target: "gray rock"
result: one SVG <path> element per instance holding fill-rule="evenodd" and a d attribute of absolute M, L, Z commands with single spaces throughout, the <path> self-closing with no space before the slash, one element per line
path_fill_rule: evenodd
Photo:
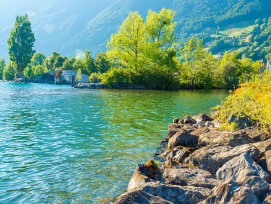
<path fill-rule="evenodd" d="M 165 178 L 166 183 L 175 185 L 186 186 L 191 186 L 207 188 L 211 189 L 213 188 L 221 182 L 219 181 L 212 176 L 210 172 L 200 169 L 193 169 L 185 168 L 177 169 L 173 168 L 171 169 L 166 169 L 163 174 L 164 180 Z"/>
<path fill-rule="evenodd" d="M 265 152 L 266 164 L 266 165 L 268 172 L 271 172 L 271 150 L 269 150 Z"/>
<path fill-rule="evenodd" d="M 181 123 L 188 124 L 195 124 L 198 122 L 195 120 L 190 116 L 184 116 L 186 117 L 182 118 Z"/>
<path fill-rule="evenodd" d="M 166 140 L 168 140 L 175 134 L 179 131 L 181 130 L 181 126 L 175 123 L 171 123 L 173 124 L 169 124 L 168 129 L 168 134 L 166 138 Z"/>
<path fill-rule="evenodd" d="M 268 140 L 254 143 L 252 144 L 259 149 L 262 154 L 264 154 L 266 151 L 271 150 L 271 139 Z"/>
<path fill-rule="evenodd" d="M 233 147 L 234 147 L 246 144 L 252 143 L 254 142 L 252 138 L 249 137 L 246 133 L 246 132 L 241 131 L 237 131 L 233 132 L 225 131 L 212 130 L 212 131 L 207 132 L 200 135 L 199 138 L 198 144 L 199 146 L 214 145 L 218 145 L 216 144 L 223 145 L 221 144 L 226 145 Z"/>
<path fill-rule="evenodd" d="M 196 165 L 199 168 L 206 170 L 212 173 L 213 174 L 215 174 L 217 170 L 218 169 L 224 165 L 225 163 L 233 158 L 238 156 L 244 153 L 248 153 L 252 158 L 256 160 L 259 156 L 260 152 L 257 148 L 250 144 L 239 146 L 234 148 L 229 146 L 209 146 L 201 148 L 195 151 L 191 154 L 190 154 L 188 158 L 185 159 L 184 163 Z"/>
<path fill-rule="evenodd" d="M 218 170 L 216 174 L 217 178 L 218 178 L 224 181 L 232 181 L 242 186 L 244 186 L 250 188 L 254 194 L 261 198 L 269 191 L 269 185 L 267 182 L 271 181 L 270 175 L 266 172 L 252 159 L 248 153 L 244 153 L 239 156 L 234 158 L 227 162 Z"/>
<path fill-rule="evenodd" d="M 135 190 L 137 191 L 128 192 L 119 196 L 115 202 L 115 204 L 134 204 L 138 203 L 143 204 L 173 204 L 173 203 L 162 198 L 157 196 L 152 195 L 141 190 Z"/>
<path fill-rule="evenodd" d="M 168 147 L 171 149 L 173 149 L 178 146 L 192 147 L 196 147 L 198 142 L 198 137 L 194 135 L 192 135 L 188 132 L 184 130 L 181 130 L 178 132 L 169 139 L 168 143 Z"/>
<path fill-rule="evenodd" d="M 199 203 L 202 204 L 260 204 L 260 202 L 256 196 L 250 189 L 245 187 L 239 186 L 236 184 L 228 182 L 224 182 L 219 185 L 213 189 L 210 196 L 205 200 Z"/>
<path fill-rule="evenodd" d="M 265 198 L 263 202 L 261 203 L 264 204 L 271 204 L 271 194 L 268 194 Z"/>
<path fill-rule="evenodd" d="M 130 191 L 139 188 L 145 184 L 149 182 L 158 182 L 160 181 L 162 177 L 162 173 L 159 168 L 151 165 L 142 164 L 138 164 L 134 173 L 128 185 L 127 191 Z"/>
<path fill-rule="evenodd" d="M 228 119 L 228 123 L 233 123 L 233 122 L 237 124 L 238 128 L 240 129 L 252 126 L 253 124 L 253 123 L 250 117 L 249 117 L 243 113 L 237 113 L 239 112 L 232 114 Z"/>
<path fill-rule="evenodd" d="M 203 121 L 203 122 L 212 121 L 214 120 L 205 114 L 202 113 L 197 116 L 192 117 L 193 119 L 197 121 L 197 123 L 199 123 Z"/>
<path fill-rule="evenodd" d="M 179 124 L 178 123 L 180 120 L 180 118 L 174 118 L 173 121 L 173 123 Z"/>
<path fill-rule="evenodd" d="M 172 157 L 171 159 L 173 159 L 171 160 L 177 163 L 182 163 L 195 149 L 187 147 L 183 147 L 179 146 L 175 148 L 174 148 L 172 152 L 173 152 Z"/>
<path fill-rule="evenodd" d="M 193 187 L 184 187 L 173 185 L 170 186 L 161 184 L 153 183 L 149 183 L 142 187 L 142 190 L 148 193 L 162 198 L 168 201 L 170 201 L 177 204 L 194 204 L 199 202 L 205 199 L 207 197 L 203 194 L 207 194 L 208 189 Z"/>

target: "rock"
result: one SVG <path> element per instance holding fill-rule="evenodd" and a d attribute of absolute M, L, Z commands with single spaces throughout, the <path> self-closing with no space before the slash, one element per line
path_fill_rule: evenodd
<path fill-rule="evenodd" d="M 166 138 L 166 140 L 168 140 L 175 134 L 179 131 L 181 130 L 181 126 L 175 123 L 171 123 L 173 124 L 169 124 L 168 129 L 168 134 Z"/>
<path fill-rule="evenodd" d="M 202 113 L 197 116 L 192 117 L 193 119 L 197 121 L 197 123 L 199 123 L 203 121 L 205 122 L 209 121 L 213 121 L 214 120 L 205 114 Z"/>
<path fill-rule="evenodd" d="M 269 150 L 265 152 L 266 164 L 266 165 L 268 172 L 271 172 L 271 150 Z"/>
<path fill-rule="evenodd" d="M 177 163 L 182 163 L 195 149 L 187 147 L 183 147 L 179 146 L 173 149 L 172 161 L 176 162 Z"/>
<path fill-rule="evenodd" d="M 199 137 L 198 145 L 201 146 L 223 144 L 229 146 L 234 147 L 246 144 L 252 143 L 254 142 L 252 138 L 249 137 L 246 133 L 247 132 L 239 131 L 232 132 L 224 131 L 213 130 L 206 133 L 201 134 Z"/>
<path fill-rule="evenodd" d="M 259 149 L 262 154 L 264 154 L 266 151 L 271 150 L 271 139 L 268 140 L 255 143 L 252 144 Z"/>
<path fill-rule="evenodd" d="M 210 190 L 202 188 L 192 187 L 184 187 L 173 185 L 170 186 L 162 184 L 154 183 L 147 183 L 146 185 L 142 187 L 142 190 L 148 193 L 162 198 L 168 201 L 170 201 L 174 203 L 187 204 L 194 204 L 199 202 L 205 199 L 207 197 L 203 195 L 208 193 L 206 191 L 210 192 Z M 204 192 L 202 194 L 201 190 L 202 191 Z"/>
<path fill-rule="evenodd" d="M 180 118 L 174 118 L 173 121 L 173 123 L 179 124 L 178 123 L 180 120 Z"/>
<path fill-rule="evenodd" d="M 209 146 L 201 148 L 195 151 L 191 154 L 190 154 L 188 158 L 185 159 L 184 163 L 196 165 L 199 168 L 206 170 L 212 173 L 213 174 L 228 161 L 235 157 L 247 152 L 252 158 L 256 160 L 259 156 L 260 152 L 257 148 L 250 144 L 245 144 L 247 145 L 237 146 L 239 147 L 222 146 L 216 145 L 218 146 Z"/>
<path fill-rule="evenodd" d="M 254 194 L 261 198 L 269 191 L 269 185 L 270 184 L 266 183 L 271 181 L 271 179 L 270 175 L 266 172 L 252 159 L 248 153 L 244 153 L 234 158 L 227 162 L 219 169 L 218 170 L 216 174 L 217 178 L 218 178 L 224 181 L 232 181 L 242 186 L 244 186 L 250 188 Z"/>
<path fill-rule="evenodd" d="M 271 194 L 267 195 L 262 203 L 263 204 L 271 204 Z"/>
<path fill-rule="evenodd" d="M 168 184 L 184 186 L 191 186 L 207 188 L 211 189 L 213 188 L 221 182 L 219 181 L 212 176 L 210 172 L 200 169 L 194 169 L 184 168 L 178 169 L 172 168 L 174 169 L 166 169 L 163 174 L 163 177 Z"/>
<path fill-rule="evenodd" d="M 198 137 L 190 134 L 190 133 L 184 130 L 181 130 L 178 132 L 169 139 L 168 143 L 168 147 L 171 149 L 173 149 L 178 146 L 192 147 L 196 147 L 198 142 Z"/>
<path fill-rule="evenodd" d="M 263 141 L 270 139 L 271 135 L 268 134 L 262 130 L 259 130 L 258 127 L 254 126 L 246 128 L 244 130 L 248 135 L 248 136 L 252 138 L 254 142 L 258 142 Z"/>
<path fill-rule="evenodd" d="M 149 182 L 156 182 L 160 181 L 162 177 L 162 173 L 160 169 L 154 164 L 152 160 L 147 163 L 149 164 L 138 164 L 134 173 L 128 185 L 127 191 L 131 191 L 131 190 L 139 188 L 143 185 Z"/>
<path fill-rule="evenodd" d="M 229 182 L 224 182 L 219 185 L 213 189 L 210 196 L 205 200 L 199 203 L 202 204 L 260 204 L 260 202 L 253 192 L 248 188 L 240 186 L 236 184 Z"/>
<path fill-rule="evenodd" d="M 208 121 L 206 123 L 205 121 L 205 126 L 209 128 L 215 128 L 215 123 Z"/>
<path fill-rule="evenodd" d="M 115 202 L 115 204 L 130 204 L 134 203 L 147 204 L 173 204 L 172 202 L 164 200 L 163 198 L 156 196 L 152 195 L 141 190 L 135 190 L 137 191 L 128 192 L 119 196 Z"/>
<path fill-rule="evenodd" d="M 198 122 L 195 120 L 190 116 L 184 116 L 186 117 L 182 118 L 181 123 L 186 124 L 195 124 Z"/>
<path fill-rule="evenodd" d="M 236 123 L 238 128 L 241 129 L 252 126 L 253 124 L 253 123 L 250 117 L 249 117 L 243 113 L 239 113 L 237 112 L 233 114 L 228 118 L 228 123 Z"/>

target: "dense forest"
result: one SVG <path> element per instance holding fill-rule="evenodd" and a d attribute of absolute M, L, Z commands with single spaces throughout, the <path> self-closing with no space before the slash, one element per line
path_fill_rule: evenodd
<path fill-rule="evenodd" d="M 187 42 L 180 42 L 176 37 L 175 32 L 177 23 L 174 21 L 175 11 L 167 9 L 163 9 L 159 12 L 149 10 L 146 20 L 137 12 L 130 13 L 126 19 L 119 28 L 118 32 L 112 35 L 108 43 L 106 52 L 97 54 L 96 58 L 93 58 L 89 50 L 85 50 L 84 55 L 80 57 L 65 57 L 54 51 L 48 58 L 42 53 L 35 52 L 33 49 L 35 38 L 27 15 L 17 17 L 14 27 L 11 32 L 8 42 L 9 46 L 9 50 L 10 62 L 6 64 L 2 58 L 0 62 L 0 76 L 5 80 L 11 80 L 18 78 L 25 77 L 30 81 L 34 81 L 38 78 L 45 78 L 49 75 L 61 78 L 61 73 L 65 70 L 76 70 L 77 74 L 76 78 L 80 81 L 82 73 L 90 76 L 89 81 L 94 82 L 101 82 L 111 88 L 138 88 L 172 90 L 179 89 L 188 89 L 235 88 L 241 83 L 249 81 L 254 75 L 260 73 L 260 61 L 254 61 L 244 53 L 235 51 L 231 52 L 225 52 L 221 58 L 214 56 L 210 50 L 204 47 L 204 39 L 191 37 Z M 264 20 L 257 23 L 261 24 L 258 29 L 263 33 L 252 38 L 259 41 L 269 37 L 271 20 Z M 271 44 L 260 44 L 265 48 Z M 271 53 L 267 49 L 266 52 Z"/>

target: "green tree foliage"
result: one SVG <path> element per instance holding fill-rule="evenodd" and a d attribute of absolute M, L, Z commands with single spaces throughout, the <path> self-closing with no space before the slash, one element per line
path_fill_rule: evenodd
<path fill-rule="evenodd" d="M 17 68 L 15 63 L 13 62 L 9 62 L 5 68 L 3 74 L 3 79 L 6 80 L 14 80 L 16 78 L 17 74 Z"/>
<path fill-rule="evenodd" d="M 10 60 L 16 64 L 16 68 L 18 69 L 18 76 L 21 77 L 23 71 L 27 66 L 29 64 L 32 57 L 35 52 L 33 49 L 35 38 L 31 28 L 31 24 L 28 19 L 28 18 L 27 14 L 23 16 L 17 16 L 14 28 L 11 31 L 10 36 L 8 40 L 9 50 L 9 54 Z"/>
<path fill-rule="evenodd" d="M 91 55 L 89 50 L 85 50 L 85 65 L 83 71 L 82 69 L 83 73 L 84 73 L 88 75 L 91 75 L 91 73 L 96 73 L 97 71 L 97 67 L 95 65 L 94 60 Z"/>
<path fill-rule="evenodd" d="M 31 65 L 35 66 L 38 65 L 43 65 L 44 61 L 45 61 L 46 57 L 44 54 L 36 52 L 31 59 Z"/>
<path fill-rule="evenodd" d="M 111 64 L 106 54 L 104 53 L 99 53 L 95 59 L 95 67 L 96 67 L 98 72 L 100 73 L 104 73 L 108 71 L 111 67 Z"/>
<path fill-rule="evenodd" d="M 77 72 L 76 79 L 79 83 L 82 79 L 82 74 L 81 69 L 78 69 Z"/>
<path fill-rule="evenodd" d="M 136 70 L 140 67 L 142 67 L 144 63 L 144 46 L 146 42 L 145 31 L 145 25 L 143 19 L 138 12 L 134 12 L 136 13 L 131 13 L 123 23 L 120 28 L 117 34 L 113 34 L 108 44 L 108 50 L 107 55 L 113 62 L 115 66 L 121 65 L 122 67 L 129 68 Z"/>
<path fill-rule="evenodd" d="M 183 64 L 181 69 L 180 80 L 181 86 L 187 88 L 202 88 L 209 89 L 213 87 L 214 77 L 214 73 L 217 63 L 212 54 L 204 49 L 203 45 L 203 41 L 200 39 L 191 38 L 184 46 L 180 51 L 181 56 L 181 60 Z"/>
<path fill-rule="evenodd" d="M 47 70 L 51 71 L 55 71 L 62 70 L 63 64 L 65 60 L 66 59 L 59 54 L 60 53 L 54 52 L 53 52 L 51 56 L 50 56 L 44 60 L 44 66 L 45 66 Z"/>
<path fill-rule="evenodd" d="M 6 66 L 5 60 L 4 59 L 0 59 L 0 80 L 3 79 L 3 75 L 4 69 Z"/>

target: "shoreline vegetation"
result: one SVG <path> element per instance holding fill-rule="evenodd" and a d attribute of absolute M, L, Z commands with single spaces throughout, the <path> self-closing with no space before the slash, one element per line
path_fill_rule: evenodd
<path fill-rule="evenodd" d="M 48 58 L 43 54 L 33 50 L 35 38 L 31 28 L 31 24 L 27 15 L 17 17 L 14 27 L 11 32 L 8 40 L 10 61 L 6 64 L 5 59 L 0 59 L 0 79 L 9 80 L 20 79 L 27 82 L 53 83 L 60 84 L 75 84 L 71 81 L 72 76 L 64 77 L 64 72 L 68 72 L 73 73 L 74 83 L 82 83 L 78 87 L 82 88 L 86 83 L 86 88 L 93 87 L 98 87 L 88 83 L 90 82 L 95 84 L 100 83 L 105 87 L 127 89 L 133 87 L 140 89 L 161 90 L 200 89 L 235 89 L 242 83 L 250 81 L 256 75 L 262 72 L 263 67 L 260 62 L 247 57 L 236 52 L 225 52 L 221 58 L 217 58 L 209 50 L 204 47 L 204 43 L 202 39 L 192 37 L 191 39 L 184 43 L 177 39 L 176 34 L 176 22 L 174 21 L 175 11 L 163 8 L 160 12 L 150 11 L 145 19 L 137 12 L 130 13 L 126 19 L 124 20 L 117 33 L 113 34 L 107 44 L 107 51 L 103 53 L 98 53 L 94 59 L 89 50 L 85 50 L 85 52 L 73 57 L 65 57 L 54 51 Z M 24 26 L 24 29 L 17 29 Z"/>
<path fill-rule="evenodd" d="M 127 192 L 121 195 L 116 199 L 115 204 L 134 203 L 188 203 L 212 204 L 221 203 L 266 204 L 271 202 L 271 191 L 270 187 L 271 179 L 271 81 L 271 72 L 265 71 L 261 77 L 256 77 L 250 82 L 243 84 L 229 96 L 226 99 L 221 106 L 213 108 L 212 118 L 204 114 L 192 117 L 186 115 L 183 119 L 175 118 L 168 128 L 168 133 L 155 154 L 153 160 L 149 160 L 146 164 L 138 164 L 132 176 L 128 185 Z"/>

